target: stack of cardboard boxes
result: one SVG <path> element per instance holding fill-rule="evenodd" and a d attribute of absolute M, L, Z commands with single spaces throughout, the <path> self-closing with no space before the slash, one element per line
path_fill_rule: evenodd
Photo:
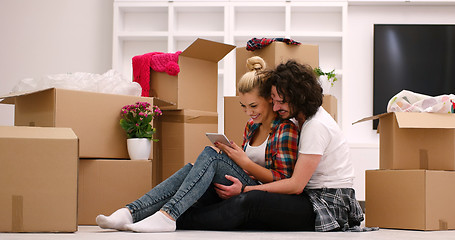
<path fill-rule="evenodd" d="M 3 96 L 3 103 L 15 104 L 15 127 L 2 127 L 0 138 L 1 143 L 0 193 L 1 217 L 0 231 L 11 232 L 75 232 L 78 224 L 94 224 L 96 214 L 108 214 L 120 207 L 134 200 L 152 187 L 152 161 L 129 161 L 126 145 L 126 134 L 119 124 L 121 107 L 140 101 L 146 101 L 156 105 L 167 105 L 158 99 L 51 88 L 32 92 Z"/>
<path fill-rule="evenodd" d="M 455 209 L 452 205 L 455 201 L 455 193 L 451 188 L 455 183 L 455 114 L 423 113 L 395 112 L 383 114 L 363 119 L 358 122 L 374 119 L 379 119 L 380 144 L 380 170 L 366 170 L 366 226 L 371 227 L 423 230 L 440 230 L 455 229 Z"/>
<path fill-rule="evenodd" d="M 308 64 L 312 67 L 315 68 L 319 66 L 319 50 L 317 45 L 310 45 L 306 44 L 296 45 L 289 45 L 283 42 L 272 42 L 271 44 L 258 50 L 252 51 L 248 51 L 245 46 L 236 48 L 236 84 L 240 79 L 248 70 L 246 64 L 247 59 L 254 56 L 260 56 L 266 62 L 267 66 L 266 71 L 274 68 L 281 63 L 285 63 L 288 59 L 293 59 L 300 63 Z M 237 96 L 229 96 L 224 98 L 224 107 L 225 111 L 224 118 L 224 131 L 226 136 L 240 146 L 243 141 L 243 134 L 246 123 L 250 117 L 245 114 L 240 106 L 239 99 L 239 94 L 237 90 Z M 337 120 L 337 99 L 331 95 L 325 95 L 323 101 L 323 108 L 327 111 Z"/>
<path fill-rule="evenodd" d="M 98 214 L 109 214 L 140 197 L 154 186 L 182 167 L 186 163 L 193 162 L 205 146 L 211 143 L 205 138 L 205 132 L 217 132 L 217 62 L 232 50 L 234 46 L 198 39 L 179 56 L 180 73 L 177 78 L 164 74 L 151 72 L 151 89 L 157 95 L 153 97 L 139 97 L 79 91 L 54 88 L 25 93 L 2 96 L 2 103 L 15 104 L 15 126 L 0 128 L 0 232 L 77 232 L 77 225 L 93 225 Z M 156 136 L 160 141 L 153 144 L 153 150 L 148 160 L 129 160 L 126 144 L 126 134 L 119 124 L 121 108 L 139 101 L 146 102 L 164 109 L 163 114 L 154 120 L 153 124 L 157 129 Z"/>
<path fill-rule="evenodd" d="M 176 104 L 174 106 L 165 108 L 157 126 L 162 134 L 158 136 L 159 160 L 156 166 L 157 170 L 157 183 L 167 178 L 186 164 L 195 162 L 205 146 L 212 145 L 205 135 L 206 132 L 218 132 L 217 96 L 218 90 L 218 62 L 226 55 L 233 50 L 235 46 L 225 44 L 202 39 L 197 39 L 179 55 L 178 63 L 180 68 L 179 76 L 171 76 L 165 73 L 151 71 L 150 77 L 150 95 Z"/>

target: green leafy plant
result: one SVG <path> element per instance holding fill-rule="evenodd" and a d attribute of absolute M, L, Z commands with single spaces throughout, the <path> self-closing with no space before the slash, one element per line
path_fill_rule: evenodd
<path fill-rule="evenodd" d="M 157 131 L 151 124 L 153 119 L 157 116 L 162 115 L 162 111 L 160 110 L 158 106 L 153 106 L 150 110 L 151 104 L 147 102 L 137 102 L 132 105 L 128 105 L 124 106 L 121 110 L 121 116 L 120 123 L 121 127 L 125 130 L 128 138 L 146 138 L 150 139 L 154 141 L 158 141 L 157 139 L 153 139 L 153 134 Z"/>
<path fill-rule="evenodd" d="M 318 68 L 314 68 L 314 71 L 318 77 L 323 76 L 327 76 L 327 80 L 330 82 L 332 87 L 333 87 L 335 81 L 336 82 L 338 80 L 335 73 L 335 69 L 329 72 L 324 72 L 319 68 L 321 67 L 316 67 Z"/>

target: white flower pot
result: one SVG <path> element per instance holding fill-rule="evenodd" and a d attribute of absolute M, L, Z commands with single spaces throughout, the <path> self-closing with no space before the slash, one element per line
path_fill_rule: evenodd
<path fill-rule="evenodd" d="M 151 140 L 146 138 L 129 138 L 131 139 L 127 139 L 127 145 L 128 153 L 130 157 L 131 160 L 148 160 L 151 152 Z"/>

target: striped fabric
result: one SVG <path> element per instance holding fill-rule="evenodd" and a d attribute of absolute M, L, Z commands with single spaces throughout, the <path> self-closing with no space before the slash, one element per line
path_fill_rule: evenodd
<path fill-rule="evenodd" d="M 298 151 L 298 143 L 299 133 L 298 128 L 295 124 L 288 120 L 283 120 L 278 117 L 272 122 L 272 126 L 266 147 L 265 163 L 265 167 L 272 170 L 274 181 L 280 179 L 292 177 L 293 170 L 297 159 Z M 245 152 L 247 144 L 252 138 L 257 129 L 259 128 L 260 124 L 255 124 L 251 118 L 247 124 L 244 134 L 244 139 L 242 147 Z"/>

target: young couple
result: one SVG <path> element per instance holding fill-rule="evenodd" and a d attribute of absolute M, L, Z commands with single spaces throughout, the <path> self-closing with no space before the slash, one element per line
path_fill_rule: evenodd
<path fill-rule="evenodd" d="M 266 230 L 331 231 L 337 230 L 346 231 L 358 228 L 363 219 L 363 215 L 352 188 L 354 174 L 346 141 L 337 124 L 322 107 L 322 90 L 311 67 L 291 60 L 278 66 L 273 71 L 264 71 L 265 63 L 259 56 L 246 60 L 250 71 L 241 78 L 238 84 L 240 95 L 240 104 L 251 118 L 246 125 L 242 148 L 232 142 L 232 147 L 219 143 L 215 144 L 217 148 L 206 147 L 197 159 L 194 165 L 188 164 L 140 198 L 115 212 L 109 216 L 99 215 L 96 220 L 98 225 L 103 228 L 141 232 L 154 232 L 175 231 L 175 229 L 230 230 L 247 229 Z M 290 121 L 291 117 L 296 119 L 297 125 Z"/>

